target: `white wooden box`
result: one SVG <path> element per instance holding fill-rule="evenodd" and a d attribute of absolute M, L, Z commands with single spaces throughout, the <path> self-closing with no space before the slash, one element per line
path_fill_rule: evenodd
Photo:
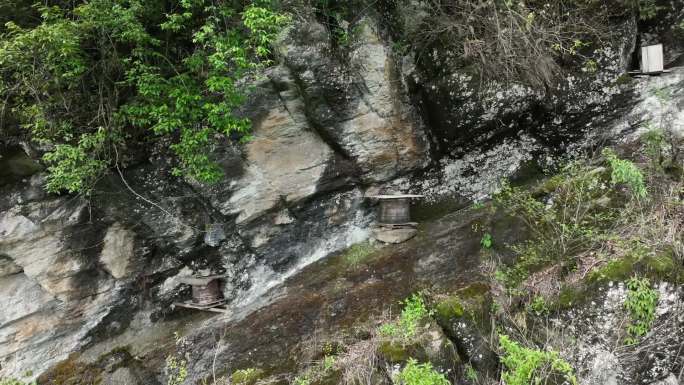
<path fill-rule="evenodd" d="M 641 56 L 641 71 L 644 73 L 656 73 L 663 72 L 664 68 L 663 53 L 663 48 L 662 44 L 653 45 L 642 47 Z"/>

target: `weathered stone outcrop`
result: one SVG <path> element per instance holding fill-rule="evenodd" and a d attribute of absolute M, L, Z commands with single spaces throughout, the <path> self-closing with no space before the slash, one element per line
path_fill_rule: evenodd
<path fill-rule="evenodd" d="M 255 90 L 240 114 L 253 120 L 253 138 L 244 144 L 228 138 L 215 153 L 226 174 L 226 180 L 210 187 L 172 177 L 165 146 L 139 154 L 99 181 L 89 196 L 46 195 L 43 169 L 19 146 L 0 148 L 0 371 L 0 377 L 17 376 L 30 369 L 37 376 L 75 352 L 82 353 L 74 363 L 96 365 L 104 383 L 165 383 L 164 358 L 175 351 L 174 330 L 185 336 L 190 383 L 207 376 L 218 361 L 218 370 L 227 371 L 259 365 L 274 373 L 291 373 L 305 338 L 315 338 L 319 330 L 348 330 L 361 318 L 367 321 L 420 287 L 440 292 L 453 291 L 477 279 L 480 244 L 472 229 L 474 218 L 453 214 L 429 224 L 407 243 L 387 246 L 359 269 L 345 265 L 344 257 L 319 260 L 368 237 L 374 209 L 364 198 L 368 189 L 424 192 L 430 200 L 446 199 L 447 205 L 429 208 L 441 216 L 467 199 L 487 197 L 502 177 L 522 174 L 571 149 L 606 139 L 634 138 L 648 121 L 655 122 L 680 142 L 683 136 L 684 73 L 679 68 L 664 76 L 624 81 L 636 31 L 633 19 L 620 24 L 623 39 L 602 50 L 598 73 L 569 75 L 557 91 L 546 96 L 524 87 L 495 84 L 479 89 L 465 69 L 454 67 L 438 53 L 422 57 L 397 52 L 381 17 L 371 12 L 355 21 L 354 41 L 341 48 L 321 19 L 306 10 L 280 39 L 277 48 L 279 64 L 254 83 Z M 471 318 L 455 316 L 440 321 L 442 331 L 433 328 L 434 356 L 443 356 L 443 346 L 456 346 L 461 359 L 488 373 L 496 372 L 495 354 L 482 343 L 483 332 Z M 169 306 L 189 294 L 178 278 L 201 270 L 225 275 L 224 293 L 234 312 L 231 317 L 210 317 Z M 99 360 L 117 347 L 131 346 L 130 365 L 104 365 Z M 512 224 L 489 220 L 506 235 L 518 231 Z M 669 378 L 664 370 L 649 381 Z M 230 343 L 216 347 L 222 335 Z M 419 7 L 411 13 L 419 19 Z"/>
<path fill-rule="evenodd" d="M 391 50 L 381 39 L 378 31 L 379 27 L 372 19 L 366 18 L 358 23 L 358 40 L 340 57 L 332 54 L 330 46 L 331 36 L 324 26 L 315 22 L 307 22 L 293 26 L 279 45 L 279 50 L 287 67 L 291 69 L 306 101 L 307 113 L 313 127 L 345 158 L 353 159 L 362 172 L 360 177 L 367 182 L 385 181 L 425 166 L 428 159 L 428 148 L 422 122 L 416 116 L 400 86 L 401 78 L 391 55 Z"/>

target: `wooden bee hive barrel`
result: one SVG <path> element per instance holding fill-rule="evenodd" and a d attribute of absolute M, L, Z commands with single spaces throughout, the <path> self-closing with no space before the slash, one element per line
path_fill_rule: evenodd
<path fill-rule="evenodd" d="M 378 222 L 382 224 L 403 224 L 411 222 L 410 213 L 410 200 L 407 198 L 402 198 L 400 199 L 385 199 L 380 201 L 378 216 Z"/>
<path fill-rule="evenodd" d="M 204 306 L 210 305 L 223 302 L 223 295 L 220 286 L 220 276 L 211 276 L 207 277 L 186 277 L 181 281 L 192 286 L 192 303 L 197 305 Z"/>

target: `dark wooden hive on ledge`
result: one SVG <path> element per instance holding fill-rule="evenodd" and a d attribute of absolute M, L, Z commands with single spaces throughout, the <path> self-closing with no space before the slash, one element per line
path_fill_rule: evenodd
<path fill-rule="evenodd" d="M 228 313 L 224 306 L 226 302 L 221 291 L 221 279 L 225 277 L 217 274 L 210 276 L 195 276 L 181 277 L 180 282 L 192 286 L 192 300 L 186 302 L 174 303 L 174 306 L 178 306 L 187 308 L 217 312 Z"/>
<path fill-rule="evenodd" d="M 377 195 L 369 196 L 368 198 L 379 200 L 378 213 L 378 222 L 373 231 L 375 239 L 385 243 L 401 243 L 415 236 L 417 232 L 416 228 L 417 223 L 411 221 L 411 199 L 423 198 L 423 195 L 407 194 L 397 194 L 393 195 Z"/>

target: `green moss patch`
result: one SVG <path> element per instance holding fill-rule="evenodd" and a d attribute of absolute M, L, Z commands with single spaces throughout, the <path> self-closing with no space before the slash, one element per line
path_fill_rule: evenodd
<path fill-rule="evenodd" d="M 628 256 L 623 258 L 609 261 L 607 264 L 591 272 L 588 277 L 589 282 L 594 282 L 603 283 L 613 281 L 622 281 L 628 278 L 633 274 L 637 260 L 632 256 Z"/>
<path fill-rule="evenodd" d="M 368 261 L 373 254 L 377 249 L 376 247 L 368 242 L 364 242 L 355 244 L 348 248 L 341 256 L 341 258 L 345 265 L 351 267 L 357 267 L 362 264 Z"/>
<path fill-rule="evenodd" d="M 684 270 L 680 268 L 674 257 L 670 251 L 655 254 L 645 255 L 642 253 L 636 253 L 622 258 L 609 261 L 603 266 L 591 272 L 588 277 L 589 283 L 603 283 L 613 281 L 623 281 L 628 279 L 636 273 L 643 275 L 657 281 L 669 281 L 675 283 L 681 282 L 684 277 Z"/>
<path fill-rule="evenodd" d="M 440 302 L 436 305 L 436 315 L 442 319 L 459 318 L 463 316 L 465 312 L 464 306 L 459 296 L 452 296 Z"/>
<path fill-rule="evenodd" d="M 443 320 L 448 320 L 452 318 L 460 318 L 466 315 L 470 315 L 474 319 L 481 319 L 484 313 L 487 309 L 489 286 L 483 283 L 475 283 L 457 291 L 445 298 L 439 301 L 435 306 L 436 315 Z"/>
<path fill-rule="evenodd" d="M 390 340 L 388 341 L 383 341 L 380 345 L 378 349 L 378 354 L 382 357 L 387 361 L 392 363 L 396 363 L 403 362 L 410 358 L 410 354 L 407 347 L 401 343 L 397 341 Z"/>

